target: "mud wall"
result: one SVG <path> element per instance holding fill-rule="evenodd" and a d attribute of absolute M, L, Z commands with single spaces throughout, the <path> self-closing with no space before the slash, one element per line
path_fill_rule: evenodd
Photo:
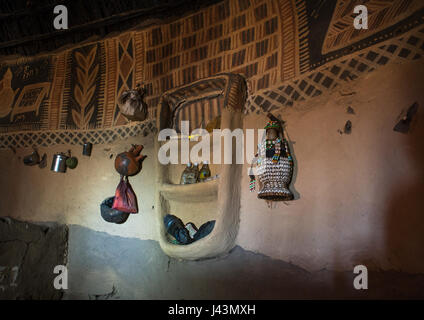
<path fill-rule="evenodd" d="M 295 175 L 292 187 L 298 198 L 286 204 L 278 203 L 272 210 L 248 190 L 248 178 L 245 174 L 242 179 L 241 221 L 237 244 L 244 248 L 293 263 L 310 270 L 318 270 L 323 268 L 349 270 L 356 264 L 363 263 L 373 268 L 392 269 L 415 273 L 423 271 L 424 252 L 422 248 L 422 200 L 420 195 L 423 190 L 423 146 L 420 142 L 423 137 L 423 111 L 420 107 L 413 126 L 408 135 L 393 131 L 399 115 L 415 101 L 423 105 L 423 83 L 419 81 L 424 73 L 424 68 L 421 62 L 386 67 L 353 85 L 334 90 L 330 95 L 297 105 L 279 112 L 285 121 L 296 163 Z M 82 156 L 80 147 L 59 146 L 39 149 L 49 155 L 48 168 L 25 167 L 21 158 L 32 150 L 20 148 L 15 154 L 10 150 L 2 151 L 0 157 L 2 199 L 0 203 L 1 215 L 29 221 L 55 221 L 66 224 L 74 224 L 124 237 L 158 240 L 154 216 L 154 173 L 153 134 L 107 145 L 95 145 L 91 158 Z M 103 199 L 114 194 L 119 178 L 113 167 L 114 156 L 136 142 L 144 144 L 147 157 L 141 173 L 130 180 L 139 198 L 140 213 L 131 216 L 124 225 L 107 224 L 100 216 L 99 205 Z M 49 169 L 52 153 L 69 149 L 79 158 L 79 167 L 64 174 L 52 173 Z M 265 116 L 248 115 L 244 120 L 244 128 L 261 128 L 266 120 Z M 348 134 L 341 133 L 347 120 L 352 121 L 352 132 Z M 349 105 L 356 114 L 346 113 Z"/>
<path fill-rule="evenodd" d="M 325 29 L 323 25 L 335 25 L 340 17 L 322 14 L 316 22 L 304 26 L 311 2 L 297 1 L 298 5 L 292 8 L 294 1 L 268 1 L 253 1 L 240 15 L 237 9 L 242 2 L 231 2 L 230 12 L 226 8 L 228 2 L 182 19 L 178 36 L 172 37 L 172 24 L 129 33 L 58 53 L 53 63 L 67 68 L 66 77 L 59 72 L 32 79 L 35 83 L 56 82 L 50 96 L 32 106 L 41 112 L 34 118 L 32 109 L 11 125 L 14 117 L 2 119 L 5 134 L 0 134 L 0 216 L 31 222 L 54 222 L 71 226 L 68 246 L 71 252 L 67 261 L 74 286 L 68 294 L 69 298 L 107 292 L 117 282 L 123 297 L 192 297 L 196 293 L 206 298 L 227 290 L 229 280 L 242 281 L 247 269 L 234 278 L 225 278 L 222 274 L 237 275 L 242 265 L 230 259 L 243 260 L 255 270 L 254 286 L 259 286 L 266 273 L 289 275 L 291 271 L 282 267 L 285 263 L 295 265 L 300 280 L 303 273 L 331 270 L 328 276 L 318 279 L 332 286 L 337 282 L 332 270 L 347 272 L 350 291 L 351 273 L 355 265 L 364 264 L 371 270 L 384 270 L 383 275 L 395 271 L 394 279 L 410 273 L 424 273 L 424 223 L 422 194 L 424 190 L 424 95 L 423 32 L 417 15 L 401 20 L 421 5 L 414 1 L 414 5 L 397 17 L 385 16 L 379 30 L 386 29 L 371 41 L 355 39 L 355 31 L 344 33 L 352 37 L 345 41 L 345 51 L 339 51 L 331 42 L 337 35 L 334 28 Z M 243 128 L 263 128 L 269 111 L 284 119 L 295 162 L 295 173 L 291 187 L 296 196 L 295 201 L 275 204 L 272 209 L 248 190 L 248 176 L 244 174 L 241 183 L 242 193 L 239 231 L 235 251 L 226 257 L 189 264 L 193 269 L 184 274 L 185 263 L 170 260 L 157 249 L 158 228 L 154 214 L 155 180 L 154 128 L 131 126 L 127 134 L 124 118 L 116 110 L 116 99 L 122 91 L 145 79 L 151 118 L 162 91 L 224 70 L 243 74 L 248 80 L 249 94 Z M 139 199 L 140 214 L 131 215 L 124 225 L 107 224 L 100 216 L 99 204 L 114 193 L 120 178 L 112 166 L 117 153 L 128 150 L 132 143 L 144 144 L 146 156 L 141 174 L 129 179 Z M 83 157 L 80 145 L 56 144 L 50 135 L 52 131 L 36 131 L 37 136 L 46 133 L 37 150 L 48 155 L 47 168 L 25 167 L 21 160 L 33 150 L 24 147 L 35 141 L 26 136 L 27 130 L 64 130 L 65 138 L 80 132 L 83 139 L 98 134 L 105 143 L 95 144 L 91 158 Z M 99 66 L 99 77 L 90 77 L 98 88 L 86 108 L 104 112 L 100 118 L 86 112 L 87 119 L 83 121 L 71 111 L 80 107 L 69 104 L 79 85 L 75 79 L 65 79 L 84 63 L 76 59 L 83 54 L 94 57 L 93 63 Z M 79 166 L 63 175 L 49 170 L 53 154 L 68 150 L 79 158 Z M 397 132 L 392 129 L 415 101 L 420 105 L 408 133 Z M 13 77 L 2 109 L 10 113 L 23 86 Z M 201 282 L 206 277 L 209 282 L 222 281 L 213 291 L 205 292 L 198 285 L 186 286 L 187 294 L 181 294 L 181 279 Z M 139 261 L 147 262 L 151 271 L 144 273 L 131 271 Z M 241 284 L 228 294 L 232 297 L 251 297 L 237 294 L 247 291 Z M 303 27 L 311 31 L 309 38 L 300 43 L 299 30 Z M 163 281 L 164 276 L 173 285 L 169 292 L 164 281 L 155 288 L 151 279 Z M 222 30 L 216 22 L 206 24 L 214 14 L 225 22 Z M 150 289 L 144 292 L 129 288 L 132 281 Z M 174 72 L 169 55 L 182 56 Z M 9 79 L 7 62 L 1 69 L 3 79 Z M 352 124 L 351 133 L 345 133 L 344 128 L 348 119 Z M 200 42 L 193 44 L 188 37 L 199 34 Z M 262 297 L 283 297 L 263 290 Z M 209 276 L 216 266 L 221 263 L 217 277 Z M 109 50 L 113 63 L 106 62 L 105 50 Z M 192 278 L 188 275 L 192 270 L 203 270 Z M 389 4 L 403 8 L 404 0 Z M 338 1 L 339 8 L 341 13 L 346 3 Z M 274 292 L 279 292 L 285 287 L 276 285 Z M 132 82 L 122 82 L 131 73 Z M 167 273 L 175 262 L 175 273 Z M 41 65 L 35 65 L 32 69 L 45 70 Z M 118 140 L 111 137 L 120 134 L 124 139 Z M 204 55 L 206 44 L 211 57 Z M 400 286 L 409 291 L 407 281 Z M 185 44 L 187 49 L 174 51 Z M 401 12 L 379 8 L 384 12 Z M 140 44 L 151 45 L 150 51 Z M 321 51 L 324 39 L 326 53 Z M 139 135 L 129 138 L 136 130 Z M 280 284 L 288 279 L 281 276 Z M 248 163 L 242 170 L 247 173 Z M 184 31 L 193 33 L 186 37 Z M 104 81 L 109 87 L 106 93 Z"/>

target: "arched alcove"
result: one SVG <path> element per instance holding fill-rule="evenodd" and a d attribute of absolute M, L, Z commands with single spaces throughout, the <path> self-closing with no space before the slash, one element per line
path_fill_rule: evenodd
<path fill-rule="evenodd" d="M 161 247 L 167 255 L 177 258 L 192 260 L 214 257 L 227 252 L 232 248 L 238 231 L 240 202 L 240 184 L 242 164 L 236 164 L 235 157 L 235 150 L 236 146 L 233 142 L 231 147 L 233 160 L 231 164 L 211 164 L 212 175 L 219 174 L 218 178 L 205 182 L 187 185 L 178 185 L 178 178 L 182 171 L 185 164 L 172 165 L 174 164 L 163 165 L 157 161 L 157 177 L 156 212 L 159 229 L 159 240 Z M 247 94 L 245 79 L 237 74 L 221 74 L 216 76 L 200 80 L 179 88 L 168 91 L 162 95 L 157 116 L 157 127 L 159 131 L 166 128 L 172 128 L 179 132 L 179 120 L 189 120 L 197 126 L 204 127 L 207 121 L 219 115 L 221 116 L 221 130 L 242 128 L 242 114 Z M 167 238 L 163 220 L 164 216 L 169 213 L 175 214 L 188 223 L 185 218 L 202 222 L 215 219 L 215 225 L 211 233 L 204 238 L 187 245 L 177 245 L 170 242 Z M 160 142 L 157 138 L 155 142 L 157 154 L 164 142 Z M 208 135 L 212 143 L 217 143 L 210 134 Z M 177 138 L 181 142 L 181 132 Z"/>

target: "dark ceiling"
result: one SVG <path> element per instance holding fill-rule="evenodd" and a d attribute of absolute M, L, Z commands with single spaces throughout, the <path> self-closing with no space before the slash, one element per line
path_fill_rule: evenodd
<path fill-rule="evenodd" d="M 156 19 L 165 20 L 175 18 L 221 1 L 222 0 L 0 0 L 0 56 L 15 54 L 27 56 L 54 50 L 65 45 L 78 43 L 90 37 L 95 36 L 103 37 L 113 32 L 121 32 L 147 23 Z M 59 4 L 67 6 L 68 12 L 68 30 L 55 30 L 53 26 L 54 15 L 53 11 L 54 7 Z"/>

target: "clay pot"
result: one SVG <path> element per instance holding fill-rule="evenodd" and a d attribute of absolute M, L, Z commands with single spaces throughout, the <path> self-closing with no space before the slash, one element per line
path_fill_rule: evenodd
<path fill-rule="evenodd" d="M 127 152 L 125 152 L 118 154 L 115 160 L 115 168 L 118 173 L 123 176 L 131 176 L 135 175 L 141 171 L 142 165 L 143 160 L 148 156 L 140 155 L 140 152 L 144 149 L 143 145 L 133 145 L 131 149 Z"/>

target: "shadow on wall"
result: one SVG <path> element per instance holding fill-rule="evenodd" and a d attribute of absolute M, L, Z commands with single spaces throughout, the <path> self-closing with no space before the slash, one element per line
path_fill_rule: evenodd
<path fill-rule="evenodd" d="M 378 237 L 371 236 L 369 246 L 375 252 L 371 257 L 368 251 L 360 252 L 356 257 L 352 256 L 353 261 L 352 270 L 354 265 L 365 265 L 368 269 L 368 279 L 369 291 L 375 289 L 385 291 L 387 295 L 397 295 L 405 286 L 405 282 L 398 277 L 400 273 L 407 279 L 412 279 L 418 274 L 422 275 L 424 266 L 424 138 L 424 111 L 421 105 L 408 133 L 401 133 L 394 131 L 382 133 L 393 137 L 393 143 L 398 147 L 395 154 L 391 153 L 393 146 L 387 146 L 390 150 L 382 154 L 387 156 L 393 155 L 393 159 L 382 159 L 380 171 L 385 175 L 395 175 L 388 186 L 380 186 L 380 195 L 384 198 L 385 207 L 381 213 L 381 223 L 375 226 L 382 230 L 383 238 L 379 241 Z M 352 286 L 356 273 L 334 272 L 328 280 L 335 292 L 343 292 L 346 286 Z M 335 265 L 347 255 L 335 246 L 333 254 Z M 391 165 L 396 165 L 396 161 L 399 157 L 398 152 L 407 160 L 398 164 L 401 166 L 407 163 L 409 167 L 402 167 L 392 168 Z M 419 285 L 411 283 L 409 291 L 415 291 Z M 398 266 L 408 266 L 408 270 L 403 270 Z M 370 214 L 378 216 L 380 212 L 370 212 Z M 382 258 L 374 260 L 374 255 L 378 255 Z M 392 128 L 397 124 L 394 120 Z M 364 183 L 373 183 L 373 181 L 367 181 Z M 365 229 L 371 227 L 363 225 Z M 375 230 L 377 235 L 379 234 L 379 230 Z"/>
<path fill-rule="evenodd" d="M 297 142 L 291 140 L 286 128 L 284 128 L 285 132 L 287 136 L 287 140 L 289 145 L 290 151 L 293 161 L 294 166 L 293 167 L 293 171 L 292 180 L 289 187 L 290 191 L 292 192 L 294 196 L 293 200 L 297 200 L 300 199 L 300 193 L 295 189 L 298 172 L 298 163 L 294 146 Z"/>
<path fill-rule="evenodd" d="M 392 192 L 387 198 L 387 210 L 385 214 L 386 226 L 386 235 L 385 239 L 386 247 L 386 256 L 390 264 L 415 266 L 416 273 L 422 272 L 423 268 L 424 254 L 424 111 L 421 103 L 407 133 L 394 132 L 399 135 L 403 135 L 403 147 L 398 151 L 403 153 L 402 157 L 406 157 L 410 160 L 412 169 L 407 171 L 417 172 L 414 177 L 404 177 L 403 182 L 393 187 Z"/>

